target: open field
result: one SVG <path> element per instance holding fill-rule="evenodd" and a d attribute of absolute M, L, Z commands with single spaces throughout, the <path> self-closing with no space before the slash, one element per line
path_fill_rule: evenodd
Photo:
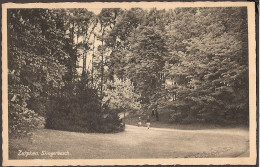
<path fill-rule="evenodd" d="M 152 128 L 148 130 L 147 128 L 128 125 L 127 124 L 125 132 L 111 134 L 83 133 L 70 132 L 45 129 L 38 129 L 30 139 L 26 138 L 20 139 L 9 139 L 9 145 L 10 149 L 9 156 L 10 159 L 39 159 L 43 158 L 58 159 L 90 159 L 94 158 L 97 159 L 102 158 L 107 159 L 136 158 L 177 158 L 208 157 L 228 157 L 249 156 L 249 146 L 248 131 L 240 128 L 205 130 L 178 130 L 163 128 Z M 42 151 L 46 151 L 46 153 L 57 152 L 57 151 L 69 153 L 68 155 L 56 155 L 52 156 L 48 155 L 40 155 Z M 18 150 L 31 152 L 38 152 L 38 155 L 22 155 L 18 156 Z"/>

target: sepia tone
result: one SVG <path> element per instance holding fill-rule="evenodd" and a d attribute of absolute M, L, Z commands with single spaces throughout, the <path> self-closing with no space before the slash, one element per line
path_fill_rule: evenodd
<path fill-rule="evenodd" d="M 3 4 L 3 100 L 3 139 L 4 165 L 39 165 L 43 164 L 58 165 L 99 165 L 176 164 L 254 164 L 256 160 L 256 127 L 255 122 L 256 84 L 254 22 L 254 3 L 248 3 L 147 3 L 87 3 L 81 4 L 73 3 L 73 8 L 69 8 L 64 4 L 45 4 L 45 7 L 38 4 Z"/>

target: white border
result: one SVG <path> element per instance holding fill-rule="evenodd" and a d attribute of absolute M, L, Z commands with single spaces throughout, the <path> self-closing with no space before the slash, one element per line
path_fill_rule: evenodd
<path fill-rule="evenodd" d="M 170 165 L 174 164 L 191 165 L 199 164 L 208 165 L 212 164 L 219 165 L 231 164 L 234 165 L 252 165 L 256 164 L 256 87 L 256 52 L 255 29 L 255 6 L 254 2 L 128 2 L 130 3 L 122 2 L 123 3 L 115 2 L 111 3 L 111 2 L 104 3 L 100 2 L 82 3 L 74 2 L 76 3 L 28 3 L 24 4 L 12 3 L 7 3 L 2 5 L 2 48 L 2 99 L 3 113 L 2 117 L 3 121 L 3 132 L 2 130 L 3 142 L 2 148 L 3 150 L 3 166 L 38 166 L 42 165 L 46 166 L 61 165 L 142 165 L 146 164 L 153 165 Z M 249 125 L 250 133 L 250 158 L 187 158 L 165 159 L 76 159 L 62 160 L 58 159 L 52 160 L 8 160 L 8 103 L 7 105 L 8 93 L 7 91 L 8 85 L 7 50 L 7 9 L 10 8 L 87 8 L 91 9 L 102 8 L 127 8 L 138 7 L 153 8 L 151 7 L 170 9 L 168 8 L 183 7 L 246 7 L 248 8 L 249 52 L 249 90 L 250 126 Z"/>

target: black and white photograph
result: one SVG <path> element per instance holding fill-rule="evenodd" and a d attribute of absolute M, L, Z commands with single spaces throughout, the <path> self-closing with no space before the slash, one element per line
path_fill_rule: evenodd
<path fill-rule="evenodd" d="M 255 7 L 253 2 L 195 2 L 183 3 L 172 2 L 100 3 L 25 3 L 21 4 L 7 3 L 2 5 L 2 37 L 2 53 L 3 143 L 3 162 L 4 166 L 60 165 L 97 165 L 188 164 L 227 164 L 252 165 L 256 163 L 256 94 Z"/>

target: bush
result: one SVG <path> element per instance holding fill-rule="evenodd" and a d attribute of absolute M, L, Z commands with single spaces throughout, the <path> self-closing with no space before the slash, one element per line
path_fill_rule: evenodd
<path fill-rule="evenodd" d="M 29 135 L 32 130 L 40 126 L 43 126 L 45 122 L 45 118 L 40 116 L 32 110 L 29 110 L 28 108 L 20 106 L 19 104 L 15 104 L 11 103 L 9 105 L 9 109 L 8 114 L 9 120 L 8 125 L 9 123 L 9 130 L 8 130 L 10 138 L 11 137 L 20 137 Z"/>
<path fill-rule="evenodd" d="M 43 126 L 45 122 L 45 119 L 33 110 L 29 108 L 28 109 L 27 102 L 30 97 L 30 94 L 29 94 L 31 90 L 26 86 L 22 85 L 10 85 L 9 88 L 8 110 L 8 132 L 10 137 L 18 137 L 25 136 L 31 134 L 32 130 L 40 126 Z"/>
<path fill-rule="evenodd" d="M 52 109 L 47 112 L 47 116 L 46 123 L 45 127 L 51 129 L 70 131 L 81 132 L 96 132 L 105 133 L 118 132 L 123 130 L 123 128 L 117 112 L 110 110 L 106 107 L 101 108 L 100 102 L 96 90 L 89 88 L 84 89 L 75 94 L 71 93 L 71 96 L 64 96 L 56 98 L 52 101 L 53 105 Z"/>

